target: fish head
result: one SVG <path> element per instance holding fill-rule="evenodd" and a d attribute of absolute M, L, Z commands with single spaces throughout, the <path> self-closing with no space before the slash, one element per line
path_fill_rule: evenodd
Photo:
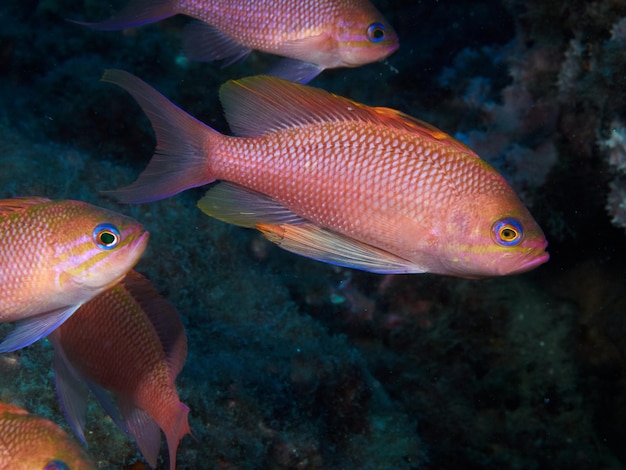
<path fill-rule="evenodd" d="M 56 458 L 50 459 L 43 455 L 30 456 L 25 459 L 21 459 L 18 463 L 22 464 L 32 462 L 32 466 L 28 468 L 40 468 L 46 470 L 61 470 L 74 469 L 79 470 L 84 469 L 86 470 L 95 468 L 95 465 L 90 462 L 88 457 L 85 452 L 78 448 L 66 452 L 58 451 L 57 453 L 62 454 L 62 458 Z M 41 452 L 37 452 L 37 454 L 41 454 Z"/>
<path fill-rule="evenodd" d="M 1 468 L 20 468 L 58 470 L 72 469 L 81 470 L 96 469 L 95 464 L 83 449 L 75 443 L 71 439 L 62 429 L 52 422 L 31 414 L 14 405 L 0 403 L 0 434 L 13 436 L 4 447 L 2 463 L 8 465 Z"/>
<path fill-rule="evenodd" d="M 389 22 L 367 1 L 368 5 L 361 5 L 353 11 L 344 15 L 335 34 L 340 63 L 336 66 L 355 67 L 382 60 L 397 50 L 399 46 L 398 36 Z"/>
<path fill-rule="evenodd" d="M 129 217 L 101 208 L 77 201 L 65 201 L 72 205 L 66 209 L 71 215 L 58 221 L 55 230 L 62 234 L 54 248 L 58 284 L 63 292 L 73 291 L 84 297 L 85 290 L 90 291 L 88 298 L 118 283 L 136 265 L 147 246 L 149 234 L 140 223 Z M 69 283 L 75 289 L 66 289 Z"/>
<path fill-rule="evenodd" d="M 541 229 L 532 216 L 511 188 L 507 186 L 502 191 L 489 194 L 480 194 L 460 200 L 450 208 L 445 224 L 441 230 L 444 235 L 441 248 L 440 258 L 446 274 L 467 278 L 479 278 L 517 274 L 533 269 L 549 259 L 549 255 L 546 251 L 547 241 Z"/>

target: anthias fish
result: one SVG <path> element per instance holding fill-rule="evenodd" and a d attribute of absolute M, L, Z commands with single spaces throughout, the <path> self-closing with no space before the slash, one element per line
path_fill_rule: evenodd
<path fill-rule="evenodd" d="M 70 437 L 60 428 L 52 422 L 29 413 L 25 410 L 13 404 L 0 403 L 0 470 L 95 470 L 96 466 L 79 445 L 73 442 Z"/>
<path fill-rule="evenodd" d="M 368 0 L 257 0 L 253 1 L 231 0 L 135 0 L 113 18 L 99 23 L 79 23 L 101 30 L 118 30 L 150 23 L 178 14 L 183 14 L 198 19 L 186 27 L 183 33 L 183 50 L 188 57 L 194 60 L 226 60 L 231 63 L 244 57 L 254 49 L 288 58 L 274 70 L 273 74 L 295 81 L 306 82 L 326 68 L 355 67 L 381 60 L 393 53 L 398 47 L 398 38 L 392 27 Z"/>
<path fill-rule="evenodd" d="M 49 336 L 55 350 L 55 377 L 58 395 L 70 425 L 78 437 L 85 443 L 84 430 L 87 392 L 90 388 L 119 426 L 133 436 L 146 461 L 155 469 L 161 440 L 159 427 L 166 435 L 170 458 L 170 469 L 175 470 L 177 448 L 181 438 L 190 432 L 188 421 L 188 409 L 180 400 L 174 383 L 186 359 L 187 343 L 183 326 L 174 307 L 158 293 L 149 281 L 132 270 L 123 281 L 85 304 Z M 102 389 L 112 392 L 119 406 L 119 414 L 107 398 Z"/>
<path fill-rule="evenodd" d="M 47 335 L 70 316 L 84 303 L 121 280 L 137 262 L 147 246 L 148 235 L 139 223 L 128 217 L 83 202 L 67 200 L 53 201 L 43 198 L 17 198 L 0 201 L 0 323 L 17 322 L 16 326 L 0 345 L 0 352 L 12 351 L 26 346 Z"/>
<path fill-rule="evenodd" d="M 471 278 L 519 273 L 531 269 L 548 260 L 543 232 L 503 177 L 463 144 L 431 126 L 392 109 L 369 107 L 317 89 L 269 77 L 252 77 L 225 83 L 219 91 L 227 119 L 237 138 L 223 135 L 185 113 L 141 80 L 123 71 L 106 71 L 102 80 L 120 85 L 136 99 L 149 118 L 157 134 L 157 149 L 147 168 L 133 184 L 112 193 L 122 201 L 135 203 L 162 199 L 189 188 L 220 180 L 198 204 L 206 214 L 234 224 L 259 229 L 269 240 L 292 252 L 330 263 L 380 273 L 410 273 L 427 272 Z"/>

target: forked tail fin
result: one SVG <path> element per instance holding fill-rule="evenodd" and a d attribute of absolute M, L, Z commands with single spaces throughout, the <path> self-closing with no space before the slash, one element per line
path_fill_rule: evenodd
<path fill-rule="evenodd" d="M 188 114 L 140 79 L 129 73 L 121 70 L 106 70 L 102 77 L 102 81 L 118 85 L 132 95 L 148 117 L 156 134 L 157 145 L 153 156 L 147 167 L 135 182 L 128 186 L 115 190 L 104 192 L 111 195 L 121 202 L 128 203 L 141 203 L 164 199 L 187 189 L 211 183 L 216 179 L 210 174 L 208 150 L 210 140 L 222 137 L 219 133 Z"/>

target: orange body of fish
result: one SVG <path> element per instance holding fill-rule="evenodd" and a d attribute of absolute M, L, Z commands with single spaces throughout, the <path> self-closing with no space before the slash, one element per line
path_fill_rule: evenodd
<path fill-rule="evenodd" d="M 121 280 L 137 262 L 147 246 L 148 234 L 137 221 L 123 215 L 78 201 L 53 201 L 43 198 L 18 198 L 0 201 L 0 322 L 17 322 L 17 326 L 0 345 L 0 352 L 7 352 L 27 345 L 46 335 L 65 320 L 82 304 Z"/>
<path fill-rule="evenodd" d="M 63 430 L 53 423 L 47 420 L 31 414 L 16 405 L 0 403 L 0 470 L 95 470 L 96 466 L 79 445 L 73 442 Z"/>
<path fill-rule="evenodd" d="M 531 269 L 548 260 L 545 237 L 534 219 L 501 175 L 463 144 L 431 126 L 392 109 L 369 107 L 321 90 L 269 77 L 251 77 L 226 83 L 219 91 L 228 122 L 237 137 L 224 136 L 188 115 L 138 78 L 122 71 L 106 71 L 103 80 L 123 86 L 137 100 L 157 131 L 157 146 L 154 157 L 135 183 L 112 193 L 122 202 L 144 202 L 167 197 L 183 190 L 220 180 L 198 204 L 205 213 L 230 223 L 260 229 L 269 240 L 290 251 L 325 262 L 381 273 L 410 273 L 427 272 L 471 278 L 511 274 Z"/>
<path fill-rule="evenodd" d="M 157 21 L 180 13 L 200 20 L 189 24 L 183 34 L 184 51 L 188 57 L 197 60 L 215 60 L 226 59 L 232 62 L 247 55 L 253 49 L 290 58 L 274 71 L 278 76 L 305 83 L 325 68 L 354 67 L 381 60 L 394 52 L 398 47 L 398 38 L 392 27 L 368 0 L 258 0 L 250 2 L 237 0 L 134 0 L 117 15 L 110 19 L 99 23 L 80 23 L 101 30 L 117 30 Z"/>
<path fill-rule="evenodd" d="M 58 392 L 71 427 L 84 443 L 84 425 L 86 409 L 86 382 L 113 392 L 117 399 L 122 420 L 114 418 L 120 427 L 135 437 L 139 448 L 150 465 L 155 468 L 161 439 L 159 427 L 166 435 L 170 457 L 170 470 L 175 468 L 177 447 L 181 438 L 190 432 L 187 418 L 188 408 L 180 401 L 175 385 L 175 380 L 185 361 L 187 350 L 186 336 L 181 322 L 173 306 L 159 295 L 150 282 L 138 273 L 131 271 L 122 282 L 85 304 L 69 319 L 48 337 L 55 348 L 55 376 Z M 94 390 L 98 399 L 103 397 Z M 106 410 L 111 409 L 107 404 L 103 404 Z"/>

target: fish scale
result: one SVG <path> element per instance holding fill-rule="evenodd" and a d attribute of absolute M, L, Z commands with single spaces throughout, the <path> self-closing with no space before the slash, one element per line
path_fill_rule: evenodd
<path fill-rule="evenodd" d="M 225 136 L 192 118 L 142 81 L 123 71 L 106 71 L 103 80 L 120 85 L 138 101 L 157 132 L 157 148 L 153 158 L 135 183 L 111 193 L 122 202 L 147 202 L 167 197 L 186 189 L 218 181 L 197 204 L 201 210 L 219 220 L 260 230 L 269 240 L 287 250 L 317 260 L 378 273 L 411 273 L 426 272 L 472 278 L 521 273 L 548 261 L 544 234 L 503 176 L 463 144 L 430 125 L 388 108 L 372 108 L 321 90 L 270 77 L 251 77 L 225 83 L 219 91 L 227 120 L 236 136 Z"/>
<path fill-rule="evenodd" d="M 324 226 L 329 226 L 351 235 L 361 232 L 361 241 L 376 243 L 375 239 L 366 236 L 364 232 L 374 228 L 367 220 L 380 210 L 393 210 L 395 214 L 416 219 L 430 211 L 430 206 L 451 203 L 455 194 L 465 191 L 469 194 L 495 190 L 498 185 L 505 186 L 501 180 L 471 178 L 467 174 L 475 165 L 474 157 L 461 155 L 455 151 L 415 151 L 423 157 L 414 160 L 414 166 L 403 165 L 406 155 L 415 150 L 411 134 L 393 135 L 385 128 L 378 127 L 364 128 L 353 123 L 339 123 L 332 126 L 325 124 L 305 126 L 279 134 L 270 134 L 261 142 L 246 140 L 236 143 L 230 140 L 212 150 L 216 156 L 210 168 L 216 179 L 231 181 L 272 197 L 289 209 L 307 219 Z M 419 188 L 415 198 L 402 197 L 413 186 Z M 363 204 L 370 194 L 378 195 L 371 206 Z M 354 174 L 358 181 L 335 177 L 342 174 Z M 455 182 L 445 175 L 458 172 L 462 177 Z M 359 218 L 353 217 L 358 208 L 362 209 Z M 463 164 L 465 158 L 470 165 Z"/>
<path fill-rule="evenodd" d="M 181 13 L 211 24 L 229 36 L 239 38 L 241 43 L 255 49 L 276 51 L 285 42 L 322 34 L 338 19 L 354 12 L 364 10 L 370 12 L 369 1 L 337 1 L 321 2 L 317 0 L 304 0 L 296 2 L 273 0 L 261 0 L 253 2 L 242 2 L 238 0 L 215 0 L 211 1 L 193 0 L 189 1 L 179 0 L 176 10 Z"/>
<path fill-rule="evenodd" d="M 355 67 L 381 60 L 393 53 L 398 47 L 398 38 L 392 27 L 368 0 L 257 0 L 250 2 L 238 0 L 134 0 L 111 19 L 96 23 L 76 22 L 100 30 L 120 30 L 158 21 L 171 16 L 182 14 L 194 18 L 183 30 L 183 51 L 188 58 L 201 61 L 226 60 L 230 63 L 246 57 L 253 49 L 287 58 L 275 66 L 269 73 L 296 81 L 307 82 L 326 68 L 345 67 Z"/>
<path fill-rule="evenodd" d="M 51 422 L 31 414 L 15 405 L 0 402 L 0 470 L 27 470 L 53 468 L 68 468 L 74 470 L 95 470 L 96 466 L 81 447 L 71 441 L 68 435 L 60 428 Z"/>
<path fill-rule="evenodd" d="M 116 396 L 123 422 L 120 426 L 135 438 L 141 451 L 151 466 L 155 467 L 160 446 L 159 426 L 166 435 L 170 456 L 170 470 L 175 468 L 177 446 L 181 438 L 190 432 L 187 416 L 189 410 L 179 399 L 174 382 L 186 358 L 187 346 L 184 329 L 173 306 L 161 297 L 149 281 L 132 270 L 123 281 L 85 304 L 49 337 L 55 349 L 55 378 L 59 397 L 71 427 L 79 438 L 85 443 L 84 430 L 86 407 L 86 393 L 74 384 L 86 382 L 108 390 Z M 97 399 L 102 400 L 101 394 L 96 393 Z M 110 412 L 110 407 L 103 403 L 106 410 Z"/>
<path fill-rule="evenodd" d="M 0 322 L 17 322 L 17 326 L 0 345 L 0 352 L 5 352 L 23 347 L 46 335 L 60 324 L 82 304 L 120 280 L 139 259 L 147 244 L 148 236 L 140 224 L 128 217 L 78 201 L 53 201 L 42 198 L 19 198 L 8 200 L 0 200 Z M 117 245 L 106 248 L 97 245 L 95 238 L 96 230 L 117 231 Z"/>

